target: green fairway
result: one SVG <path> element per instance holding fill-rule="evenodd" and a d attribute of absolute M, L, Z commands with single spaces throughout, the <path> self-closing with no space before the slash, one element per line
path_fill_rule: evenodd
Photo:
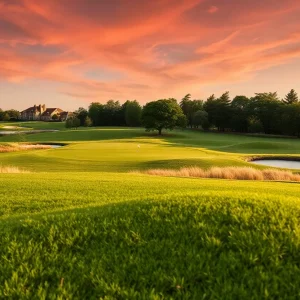
<path fill-rule="evenodd" d="M 0 142 L 31 142 L 35 143 L 54 142 L 69 144 L 63 148 L 19 153 L 7 153 L 1 155 L 1 164 L 19 166 L 35 172 L 55 172 L 59 171 L 68 172 L 72 171 L 123 172 L 153 168 L 178 168 L 184 166 L 197 166 L 205 168 L 213 166 L 251 166 L 244 159 L 251 154 L 281 154 L 298 155 L 300 147 L 300 140 L 295 140 L 270 138 L 268 139 L 243 136 L 197 132 L 179 131 L 172 132 L 160 138 L 154 135 L 145 133 L 144 129 L 116 128 L 106 128 L 102 129 L 96 128 L 87 129 L 83 128 L 78 130 L 65 130 L 57 132 L 42 133 L 27 135 L 14 135 L 0 138 Z"/>
<path fill-rule="evenodd" d="M 0 130 L 8 126 L 15 127 L 20 127 L 20 129 L 25 130 L 32 130 L 30 129 L 37 130 L 45 130 L 49 129 L 54 130 L 64 130 L 65 128 L 65 123 L 61 122 L 46 122 L 32 121 L 29 121 L 25 122 L 0 122 Z"/>
<path fill-rule="evenodd" d="M 81 128 L 77 130 L 67 130 L 59 123 L 28 122 L 21 125 L 37 129 L 62 129 L 58 132 L 0 137 L 0 142 L 65 143 L 63 148 L 6 153 L 0 153 L 2 166 L 17 166 L 32 172 L 27 174 L 0 174 L 1 203 L 0 208 L 0 298 L 23 299 L 299 299 L 300 269 L 300 188 L 298 183 L 245 181 L 160 177 L 130 173 L 130 171 L 154 168 L 179 168 L 183 166 L 198 166 L 204 168 L 215 166 L 252 166 L 244 160 L 250 155 L 299 155 L 300 140 L 255 137 L 184 131 L 174 131 L 160 137 L 147 133 L 142 129 L 120 128 Z"/>

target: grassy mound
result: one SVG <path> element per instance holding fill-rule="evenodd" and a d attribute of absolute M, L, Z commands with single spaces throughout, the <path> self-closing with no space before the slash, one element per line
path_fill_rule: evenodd
<path fill-rule="evenodd" d="M 165 197 L 153 201 L 133 202 L 41 216 L 12 223 L 7 221 L 2 224 L 0 241 L 1 267 L 0 283 L 4 288 L 0 293 L 0 297 L 31 298 L 105 299 L 224 299 L 224 295 L 230 295 L 229 299 L 261 299 L 266 298 L 295 299 L 299 297 L 300 269 L 300 210 L 299 203 L 250 198 L 246 200 L 242 197 L 200 196 L 186 194 L 185 196 Z"/>

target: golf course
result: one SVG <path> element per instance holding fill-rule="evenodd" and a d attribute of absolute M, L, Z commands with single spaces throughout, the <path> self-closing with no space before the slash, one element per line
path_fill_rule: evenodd
<path fill-rule="evenodd" d="M 158 176 L 146 174 L 149 169 L 177 170 L 184 167 L 197 167 L 205 170 L 215 167 L 224 168 L 228 167 L 253 168 L 261 171 L 271 168 L 249 162 L 254 157 L 284 157 L 300 159 L 300 139 L 253 136 L 186 130 L 164 131 L 161 137 L 142 128 L 110 127 L 82 127 L 68 130 L 62 122 L 19 122 L 12 125 L 35 130 L 51 130 L 34 134 L 24 134 L 23 129 L 16 134 L 0 136 L 0 146 L 22 144 L 58 145 L 58 148 L 32 149 L 0 153 L 0 168 L 14 167 L 20 171 L 0 173 L 0 299 L 283 299 L 300 299 L 300 182 L 276 180 L 231 180 L 216 178 L 201 178 L 178 176 Z M 291 170 L 295 175 L 300 170 Z M 0 129 L 7 123 L 0 123 Z"/>

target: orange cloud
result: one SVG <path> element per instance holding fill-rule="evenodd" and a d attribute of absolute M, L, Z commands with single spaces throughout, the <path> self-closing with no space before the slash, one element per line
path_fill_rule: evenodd
<path fill-rule="evenodd" d="M 246 0 L 242 1 L 204 0 L 164 0 L 150 1 L 128 0 L 97 1 L 87 0 L 53 0 L 49 1 L 29 0 L 3 0 L 0 5 L 0 81 L 26 84 L 29 81 L 41 80 L 46 84 L 52 82 L 60 84 L 57 93 L 62 93 L 68 97 L 82 98 L 89 102 L 93 99 L 100 101 L 115 97 L 122 100 L 133 98 L 143 101 L 170 96 L 179 97 L 184 90 L 197 92 L 201 97 L 201 88 L 205 88 L 209 85 L 215 86 L 228 82 L 232 83 L 251 78 L 263 70 L 276 65 L 285 64 L 299 56 L 298 46 L 300 42 L 298 17 L 300 10 L 300 4 L 298 0 L 279 1 L 275 0 Z"/>
<path fill-rule="evenodd" d="M 217 12 L 219 10 L 217 6 L 211 6 L 208 10 L 208 12 L 212 14 Z"/>

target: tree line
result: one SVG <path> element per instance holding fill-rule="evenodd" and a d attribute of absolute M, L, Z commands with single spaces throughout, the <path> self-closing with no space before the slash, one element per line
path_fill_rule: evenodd
<path fill-rule="evenodd" d="M 88 109 L 81 108 L 74 112 L 74 119 L 80 119 L 77 122 L 79 126 L 128 126 L 133 127 L 143 126 L 149 130 L 157 130 L 160 135 L 163 129 L 172 129 L 175 127 L 180 127 L 199 128 L 205 130 L 217 130 L 223 132 L 259 133 L 288 135 L 300 137 L 300 103 L 297 93 L 293 89 L 282 99 L 279 98 L 276 92 L 257 93 L 251 98 L 241 95 L 235 97 L 231 100 L 229 92 L 224 93 L 218 97 L 212 95 L 206 100 L 191 99 L 191 95 L 187 94 L 180 102 L 173 98 L 160 100 L 149 102 L 143 107 L 136 101 L 127 101 L 121 105 L 118 101 L 110 100 L 105 104 L 95 102 L 90 104 Z"/>
<path fill-rule="evenodd" d="M 20 115 L 21 115 L 19 111 L 13 109 L 7 110 L 5 111 L 0 108 L 0 121 L 16 121 L 20 119 Z"/>
<path fill-rule="evenodd" d="M 186 127 L 207 130 L 217 130 L 223 132 L 259 133 L 288 135 L 300 137 L 300 103 L 297 93 L 293 89 L 282 99 L 279 98 L 276 92 L 257 93 L 251 98 L 241 95 L 237 96 L 231 99 L 228 91 L 218 97 L 211 95 L 205 102 L 204 100 L 192 99 L 190 93 L 183 97 L 179 102 L 175 99 L 162 99 L 150 102 L 143 106 L 136 101 L 126 101 L 123 105 L 118 101 L 110 100 L 104 104 L 94 102 L 89 105 L 88 109 L 80 108 L 73 113 L 72 117 L 67 120 L 66 127 L 93 126 L 123 126 L 136 127 L 143 126 L 148 130 L 157 130 L 160 135 L 164 129 L 172 129 L 176 127 Z M 18 119 L 19 115 L 19 111 L 11 110 L 5 112 L 0 109 L 0 120 Z"/>

